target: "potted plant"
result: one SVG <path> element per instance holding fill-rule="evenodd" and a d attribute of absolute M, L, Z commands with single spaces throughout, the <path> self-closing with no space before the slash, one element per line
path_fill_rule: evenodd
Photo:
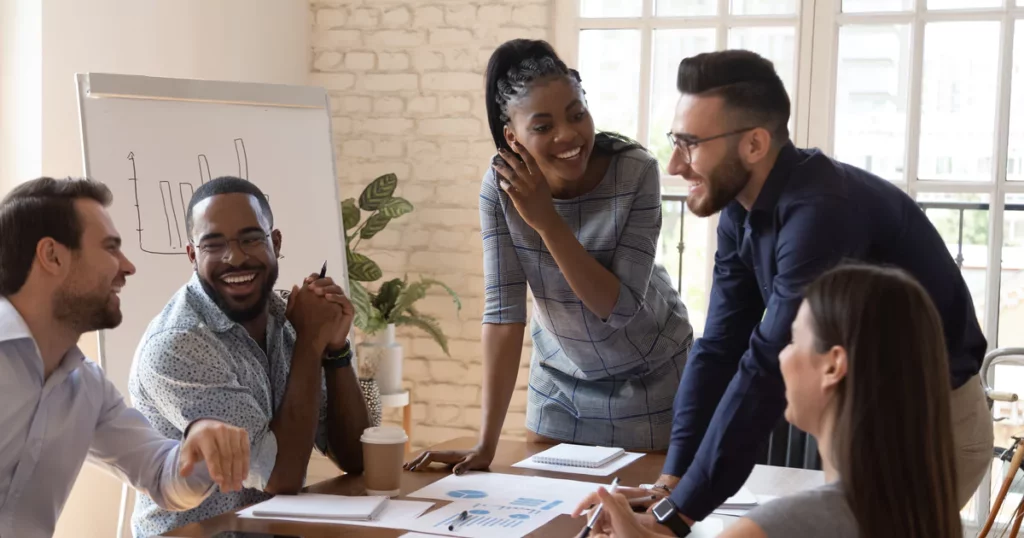
<path fill-rule="evenodd" d="M 374 410 L 373 391 L 382 395 L 402 393 L 402 346 L 395 341 L 395 327 L 400 326 L 412 326 L 426 333 L 449 355 L 447 339 L 435 317 L 417 311 L 415 305 L 433 285 L 441 287 L 452 297 L 457 311 L 461 310 L 461 303 L 457 294 L 449 287 L 440 281 L 424 278 L 411 282 L 406 278 L 395 278 L 384 282 L 374 291 L 368 291 L 364 284 L 375 282 L 383 276 L 378 264 L 356 250 L 363 240 L 369 240 L 386 227 L 390 221 L 412 212 L 414 208 L 410 202 L 394 195 L 398 180 L 396 174 L 385 174 L 371 182 L 363 191 L 358 200 L 351 198 L 342 201 L 343 224 L 345 228 L 346 250 L 349 278 L 349 296 L 355 310 L 354 325 L 367 337 L 356 347 L 357 371 L 376 423 L 380 423 L 379 395 Z M 370 214 L 363 220 L 363 211 Z"/>

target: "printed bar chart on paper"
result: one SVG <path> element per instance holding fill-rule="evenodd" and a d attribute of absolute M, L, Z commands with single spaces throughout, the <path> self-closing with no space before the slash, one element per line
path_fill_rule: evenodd
<path fill-rule="evenodd" d="M 556 511 L 546 511 L 508 504 L 495 504 L 467 501 L 458 501 L 442 507 L 415 520 L 410 530 L 428 533 L 473 538 L 519 538 L 539 528 L 559 515 Z M 465 511 L 468 517 L 463 520 L 460 516 Z M 454 530 L 448 531 L 453 524 Z"/>
<path fill-rule="evenodd" d="M 495 473 L 470 472 L 460 476 L 450 475 L 410 494 L 409 497 L 432 499 L 447 501 L 475 501 L 494 504 L 500 504 L 543 511 L 552 511 L 559 514 L 571 514 L 578 503 L 595 491 L 601 485 L 587 482 Z"/>

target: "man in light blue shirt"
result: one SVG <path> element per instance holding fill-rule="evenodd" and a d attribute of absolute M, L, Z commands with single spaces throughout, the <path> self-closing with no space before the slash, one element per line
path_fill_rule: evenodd
<path fill-rule="evenodd" d="M 225 491 L 237 490 L 248 471 L 248 437 L 244 430 L 213 420 L 192 421 L 181 443 L 160 435 L 138 411 L 127 407 L 121 395 L 96 364 L 86 358 L 75 344 L 84 332 L 117 327 L 122 318 L 118 293 L 135 269 L 120 250 L 121 240 L 106 210 L 112 195 L 105 185 L 87 180 L 58 180 L 42 178 L 19 185 L 0 204 L 0 535 L 4 538 L 31 538 L 51 536 L 63 506 L 86 457 L 110 470 L 169 509 L 182 510 L 196 506 L 218 486 Z"/>

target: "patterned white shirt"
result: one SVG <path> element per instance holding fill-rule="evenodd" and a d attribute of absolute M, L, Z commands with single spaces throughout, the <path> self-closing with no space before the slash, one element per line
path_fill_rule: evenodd
<path fill-rule="evenodd" d="M 180 526 L 214 517 L 271 498 L 264 490 L 274 468 L 277 452 L 277 440 L 269 425 L 285 394 L 296 337 L 295 330 L 285 317 L 285 301 L 272 293 L 268 324 L 266 354 L 241 325 L 230 320 L 204 291 L 195 274 L 190 281 L 176 293 L 161 313 L 151 322 L 138 347 L 130 375 L 129 388 L 134 405 L 165 435 L 177 438 L 188 424 L 200 418 L 215 418 L 248 431 L 251 444 L 250 474 L 240 492 L 224 493 L 217 490 L 197 508 L 183 512 L 161 510 L 147 495 L 139 494 L 133 517 L 134 536 L 150 536 L 164 533 Z M 326 385 L 321 381 L 322 394 L 319 425 L 314 446 L 323 454 L 327 449 L 326 410 Z"/>

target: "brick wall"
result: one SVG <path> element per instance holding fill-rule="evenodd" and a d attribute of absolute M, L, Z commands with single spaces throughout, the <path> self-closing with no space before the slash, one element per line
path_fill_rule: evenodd
<path fill-rule="evenodd" d="M 383 173 L 394 172 L 399 176 L 399 194 L 417 206 L 413 213 L 391 223 L 388 228 L 359 248 L 380 264 L 387 278 L 406 274 L 435 276 L 452 286 L 463 299 L 464 309 L 457 317 L 447 296 L 435 295 L 423 300 L 422 310 L 439 316 L 450 341 L 450 359 L 432 341 L 415 332 L 403 331 L 406 382 L 413 391 L 414 447 L 422 447 L 456 437 L 477 434 L 480 424 L 481 347 L 479 340 L 483 304 L 482 249 L 479 231 L 478 202 L 479 184 L 494 149 L 487 128 L 483 91 L 483 75 L 489 55 L 500 42 L 519 37 L 548 39 L 553 0 L 313 0 L 312 83 L 330 90 L 339 179 L 342 197 L 357 196 L 368 181 Z M 505 428 L 507 437 L 523 436 L 529 349 L 527 345 Z M 386 414 L 388 421 L 398 421 L 397 409 Z"/>

